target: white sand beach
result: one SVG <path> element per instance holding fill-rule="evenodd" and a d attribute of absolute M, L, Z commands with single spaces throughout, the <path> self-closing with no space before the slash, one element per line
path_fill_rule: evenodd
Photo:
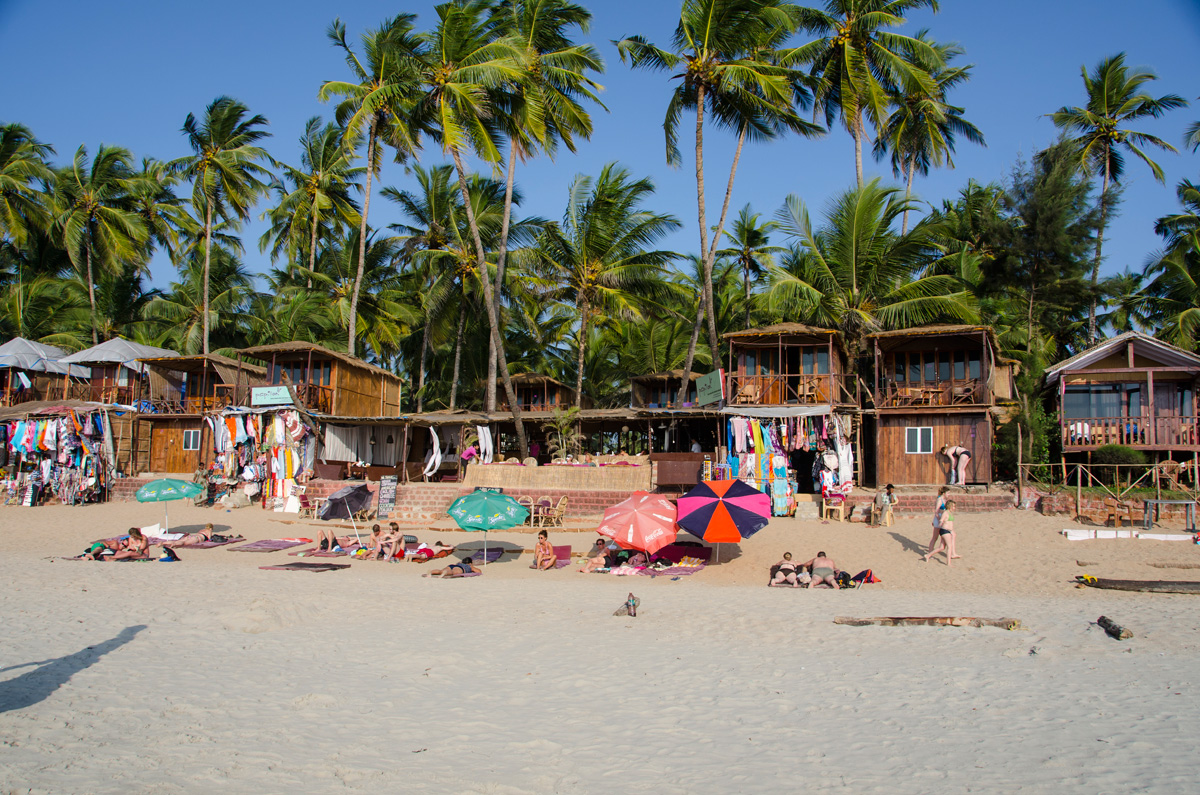
<path fill-rule="evenodd" d="M 929 541 L 928 523 L 906 519 L 889 528 L 778 520 L 697 575 L 677 579 L 529 571 L 529 555 L 494 563 L 480 578 L 424 580 L 425 566 L 354 561 L 349 570 L 326 573 L 263 571 L 258 566 L 297 561 L 285 552 L 249 554 L 217 549 L 180 551 L 181 563 L 102 564 L 50 559 L 79 553 L 88 541 L 156 520 L 160 507 L 111 503 L 99 507 L 0 508 L 0 575 L 5 583 L 0 668 L 0 793 L 244 792 L 715 793 L 799 789 L 892 793 L 991 791 L 1184 792 L 1195 790 L 1194 731 L 1199 726 L 1200 597 L 1075 589 L 1076 573 L 1144 579 L 1200 579 L 1193 570 L 1154 568 L 1150 563 L 1200 564 L 1200 548 L 1181 542 L 1064 540 L 1061 520 L 1020 511 L 959 516 L 959 561 L 922 563 L 915 549 Z M 766 570 L 787 549 L 803 560 L 823 549 L 848 571 L 871 567 L 884 582 L 849 592 L 768 589 Z M 316 533 L 255 509 L 229 512 L 172 505 L 173 528 L 216 522 L 255 540 Z M 1024 629 L 839 626 L 837 616 L 966 615 L 1019 618 Z M 1133 640 L 1113 641 L 1092 623 L 1103 613 L 1133 630 Z M 643 600 L 637 618 L 612 616 L 630 590 Z M 555 532 L 551 539 L 583 551 L 593 535 Z M 424 540 L 483 541 L 465 533 L 415 531 Z M 533 546 L 528 534 L 492 533 L 489 542 Z"/>

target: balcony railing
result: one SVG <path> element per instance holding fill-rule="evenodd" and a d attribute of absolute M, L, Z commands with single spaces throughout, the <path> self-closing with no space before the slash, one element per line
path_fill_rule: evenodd
<path fill-rule="evenodd" d="M 1094 449 L 1105 445 L 1116 444 L 1134 447 L 1197 447 L 1198 416 L 1175 416 L 1078 418 L 1062 419 L 1060 427 L 1062 442 L 1066 449 Z"/>
<path fill-rule="evenodd" d="M 882 386 L 876 400 L 877 408 L 937 407 L 964 406 L 985 406 L 991 403 L 991 393 L 982 380 L 975 379 L 966 381 L 948 381 L 939 383 L 919 384 L 910 384 L 891 382 Z"/>
<path fill-rule="evenodd" d="M 135 385 L 122 386 L 111 384 L 68 383 L 64 395 L 61 384 L 51 390 L 54 394 L 46 399 L 58 399 L 62 397 L 66 399 L 132 405 L 139 397 L 139 387 Z"/>
<path fill-rule="evenodd" d="M 558 410 L 564 410 L 572 405 L 571 403 L 549 403 L 538 401 L 540 402 L 522 402 L 518 404 L 522 413 L 550 412 Z M 500 412 L 510 412 L 508 401 L 500 400 L 497 409 Z"/>
<path fill-rule="evenodd" d="M 854 376 L 799 374 L 757 375 L 732 374 L 727 376 L 727 401 L 729 405 L 803 405 L 857 403 Z"/>

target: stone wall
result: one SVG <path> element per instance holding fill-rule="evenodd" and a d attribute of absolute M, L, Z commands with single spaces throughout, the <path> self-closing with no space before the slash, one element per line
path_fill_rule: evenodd
<path fill-rule="evenodd" d="M 1037 510 L 1044 515 L 1061 515 L 1072 519 L 1076 518 L 1076 494 L 1066 490 L 1055 493 L 1041 495 L 1037 503 Z M 1110 522 L 1110 508 L 1105 505 L 1105 498 L 1085 495 L 1080 500 L 1078 516 L 1102 525 Z M 1186 506 L 1181 505 L 1159 506 L 1157 524 L 1176 526 L 1182 528 L 1186 525 Z M 1124 501 L 1132 510 L 1121 510 L 1122 524 L 1128 526 L 1131 513 L 1133 523 L 1140 527 L 1144 521 L 1145 504 L 1143 500 L 1129 497 Z"/>

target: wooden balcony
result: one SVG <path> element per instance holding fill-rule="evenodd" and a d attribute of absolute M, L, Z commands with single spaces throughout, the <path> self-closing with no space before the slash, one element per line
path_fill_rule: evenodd
<path fill-rule="evenodd" d="M 1109 417 L 1060 419 L 1060 431 L 1064 451 L 1086 451 L 1113 444 L 1122 445 L 1135 448 L 1200 450 L 1197 438 L 1198 416 L 1172 416 L 1136 417 Z"/>
<path fill-rule="evenodd" d="M 893 382 L 886 384 L 876 396 L 876 407 L 882 409 L 970 406 L 984 407 L 993 403 L 993 396 L 983 381 L 978 378 L 966 381 L 952 381 L 925 384 L 919 383 L 909 384 Z"/>
<path fill-rule="evenodd" d="M 854 376 L 797 374 L 759 375 L 732 374 L 727 376 L 727 399 L 729 405 L 805 405 L 857 403 Z"/>
<path fill-rule="evenodd" d="M 548 403 L 540 402 L 522 402 L 518 404 L 522 413 L 540 413 L 553 412 L 559 410 L 566 410 L 574 404 L 568 402 L 560 403 Z M 508 401 L 500 400 L 497 406 L 497 412 L 510 412 Z"/>
<path fill-rule="evenodd" d="M 298 399 L 308 409 L 322 413 L 333 414 L 334 392 L 333 387 L 310 384 L 294 384 L 294 388 Z"/>
<path fill-rule="evenodd" d="M 132 405 L 139 398 L 139 387 L 135 385 L 122 386 L 110 384 L 67 383 L 64 396 L 61 382 L 51 391 L 55 393 L 46 399 L 58 399 L 62 398 L 77 400 Z"/>

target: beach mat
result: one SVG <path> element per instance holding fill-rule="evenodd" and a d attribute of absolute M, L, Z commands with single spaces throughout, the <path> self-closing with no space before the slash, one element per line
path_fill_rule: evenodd
<path fill-rule="evenodd" d="M 295 547 L 310 542 L 292 541 L 281 539 L 265 539 L 236 547 L 232 547 L 227 551 L 248 552 L 257 552 L 266 553 Z"/>
<path fill-rule="evenodd" d="M 563 568 L 571 564 L 571 545 L 565 545 L 563 546 L 553 546 L 553 550 L 556 556 L 555 569 Z"/>
<path fill-rule="evenodd" d="M 641 575 L 654 577 L 663 576 L 686 576 L 695 574 L 703 570 L 706 566 L 702 564 L 698 566 L 673 566 L 657 570 L 650 568 L 643 569 L 638 573 Z"/>
<path fill-rule="evenodd" d="M 180 546 L 179 549 L 189 550 L 194 549 L 203 549 L 214 548 L 231 544 L 244 542 L 246 539 L 240 536 L 222 541 L 206 541 L 194 544 Z M 165 546 L 172 546 L 172 542 L 165 541 L 160 545 Z"/>
<path fill-rule="evenodd" d="M 263 566 L 258 567 L 262 570 L 299 571 L 307 571 L 317 573 L 347 569 L 351 567 L 350 564 L 320 563 L 292 562 L 293 563 Z"/>

